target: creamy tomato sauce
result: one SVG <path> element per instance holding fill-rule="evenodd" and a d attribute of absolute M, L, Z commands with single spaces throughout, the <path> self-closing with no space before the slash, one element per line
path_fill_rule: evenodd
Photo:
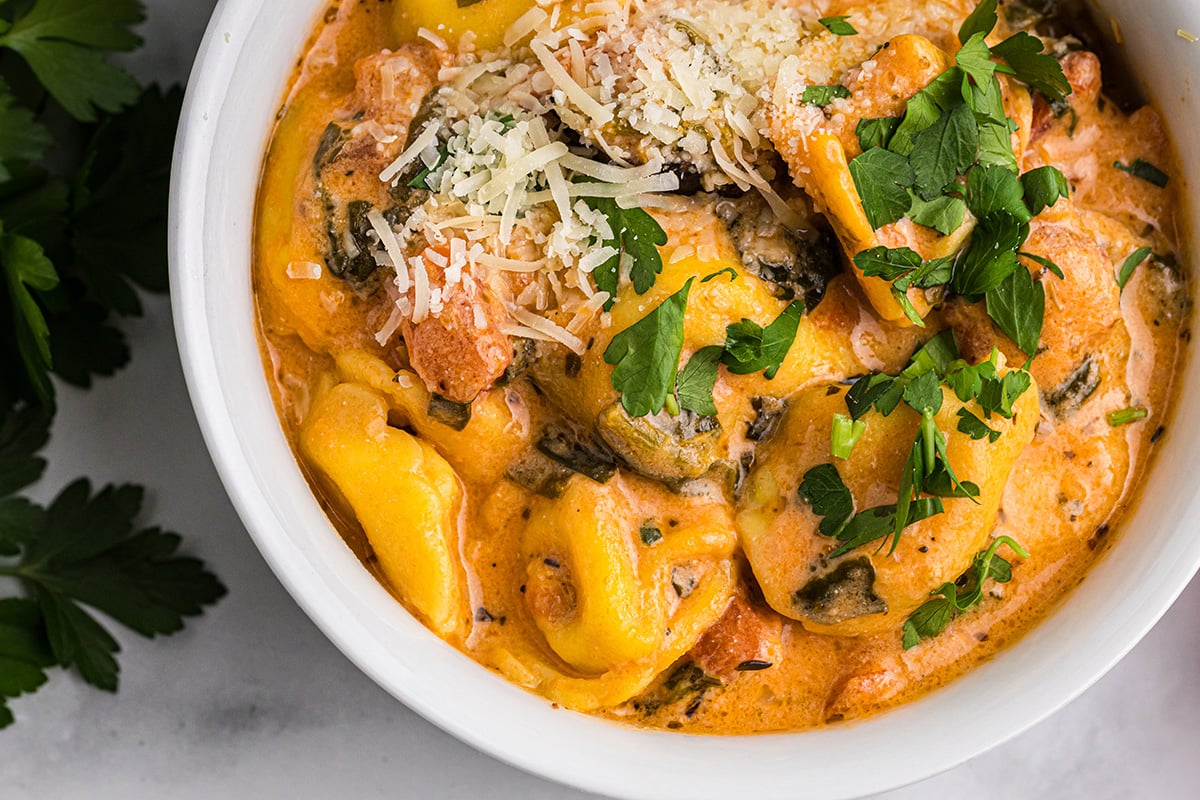
<path fill-rule="evenodd" d="M 1168 435 L 1173 377 L 1191 334 L 1177 209 L 1184 189 L 1160 115 L 1105 100 L 1100 63 L 1059 21 L 1042 26 L 1072 92 L 1061 101 L 1002 76 L 1015 172 L 1053 165 L 1070 185 L 1070 195 L 1032 216 L 1017 270 L 1028 270 L 1044 296 L 1044 320 L 1037 354 L 1022 353 L 988 309 L 946 286 L 895 291 L 848 258 L 873 247 L 909 247 L 925 260 L 954 255 L 966 247 L 976 214 L 944 235 L 907 217 L 872 228 L 847 163 L 862 153 L 858 121 L 913 115 L 909 100 L 956 62 L 957 32 L 973 5 L 953 1 L 855 3 L 843 0 L 734 5 L 724 31 L 705 27 L 723 17 L 719 2 L 550 6 L 550 14 L 520 0 L 481 0 L 460 10 L 454 2 L 344 0 L 328 7 L 297 65 L 264 166 L 256 221 L 254 287 L 262 347 L 283 426 L 334 525 L 363 562 L 430 629 L 488 668 L 566 707 L 639 725 L 721 735 L 799 729 L 858 718 L 925 694 L 1011 644 L 1068 593 L 1117 533 L 1161 436 Z M 870 410 L 865 431 L 845 459 L 830 456 L 835 415 L 847 413 L 847 389 L 870 374 L 898 375 L 938 332 L 951 332 L 962 364 L 1026 365 L 1030 384 L 1006 417 L 986 415 L 997 437 L 989 442 L 955 428 L 959 408 L 983 418 L 982 399 L 960 400 L 948 385 L 928 421 L 907 404 L 886 415 Z M 802 485 L 815 468 L 830 464 L 853 496 L 854 511 L 895 503 L 915 434 L 934 424 L 960 479 L 976 483 L 977 497 L 945 496 L 942 512 L 837 556 Z M 614 376 L 613 341 L 681 294 L 688 299 L 680 324 L 680 368 L 709 347 L 722 360 L 702 414 L 684 399 L 681 374 L 664 410 L 636 417 L 628 406 L 632 385 Z M 999 545 L 1011 581 L 984 580 L 981 599 L 943 628 L 906 642 L 906 622 L 945 582 L 966 591 L 976 555 L 1009 536 L 1028 556 Z M 765 328 L 795 313 L 796 337 L 774 363 L 735 374 L 728 328 L 745 318 Z M 602 250 L 622 205 L 644 207 L 664 236 L 650 234 L 624 246 L 610 309 L 587 253 Z M 517 143 L 529 125 L 528 148 L 511 158 L 552 158 L 527 184 L 477 181 L 488 140 Z M 645 181 L 644 191 L 563 205 L 555 192 L 591 183 L 618 186 Z M 1038 21 L 1018 8 L 1002 8 L 991 46 Z M 634 286 L 648 237 L 662 259 L 651 286 Z M 697 115 L 695 93 L 719 87 L 720 114 Z M 816 19 L 846 16 L 856 33 L 838 35 Z M 604 74 L 636 67 L 646 72 L 635 86 Z M 1130 257 L 1142 256 L 1122 289 L 1116 278 Z M 912 324 L 897 297 L 907 296 L 924 327 Z M 808 87 L 843 89 L 817 104 Z M 652 51 L 620 43 L 627 27 Z M 504 209 L 515 193 L 526 205 L 515 215 Z"/>

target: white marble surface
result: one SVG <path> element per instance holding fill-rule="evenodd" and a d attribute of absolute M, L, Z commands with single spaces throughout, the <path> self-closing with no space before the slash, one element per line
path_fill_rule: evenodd
<path fill-rule="evenodd" d="M 130 369 L 85 395 L 65 390 L 43 491 L 50 493 L 81 473 L 101 480 L 145 482 L 150 488 L 149 512 L 155 520 L 185 533 L 193 551 L 213 564 L 231 591 L 218 607 L 176 637 L 156 643 L 122 635 L 122 686 L 118 695 L 101 694 L 60 673 L 40 693 L 13 703 L 19 723 L 0 735 L 0 796 L 14 800 L 53 798 L 301 798 L 348 797 L 520 798 L 524 800 L 586 797 L 509 768 L 463 745 L 421 719 L 376 687 L 333 648 L 292 602 L 259 557 L 226 498 L 201 440 L 184 388 L 166 300 L 150 300 L 147 317 L 129 327 L 135 356 Z M 1179 798 L 1200 796 L 1200 583 L 1195 583 L 1141 645 L 1100 683 L 1062 712 L 1000 748 L 939 777 L 883 796 L 889 800 L 946 797 L 1114 800 L 1158 796 Z M 214 0 L 150 0 L 149 47 L 130 62 L 144 78 L 165 82 L 183 80 Z"/>

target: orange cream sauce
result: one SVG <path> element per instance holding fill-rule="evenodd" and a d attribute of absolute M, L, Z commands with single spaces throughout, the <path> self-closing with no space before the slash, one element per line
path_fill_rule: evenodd
<path fill-rule="evenodd" d="M 905 652 L 898 628 L 863 636 L 818 635 L 766 608 L 735 544 L 711 543 L 712 554 L 727 546 L 732 554 L 700 579 L 734 581 L 733 601 L 692 652 L 646 668 L 657 675 L 631 699 L 588 709 L 625 723 L 705 733 L 732 734 L 801 729 L 868 715 L 934 690 L 1011 643 L 1063 598 L 1112 540 L 1149 464 L 1154 442 L 1168 432 L 1172 380 L 1190 334 L 1185 277 L 1168 265 L 1143 265 L 1122 293 L 1111 280 L 1111 269 L 1140 245 L 1165 254 L 1179 252 L 1176 212 L 1183 187 L 1177 178 L 1165 191 L 1109 167 L 1145 157 L 1161 162 L 1171 146 L 1152 108 L 1127 116 L 1102 99 L 1097 62 L 1081 54 L 1068 59 L 1067 72 L 1076 90 L 1068 113 L 1034 109 L 1035 138 L 1026 155 L 1025 168 L 1055 163 L 1077 188 L 1069 208 L 1062 204 L 1035 221 L 1031 241 L 1044 245 L 1068 276 L 1048 289 L 1045 341 L 1088 352 L 1101 380 L 1098 389 L 1078 411 L 1060 418 L 1045 408 L 1047 394 L 1068 380 L 1078 364 L 1036 358 L 1031 369 L 1044 398 L 1034 440 L 1020 455 L 1005 489 L 995 535 L 1010 535 L 1032 553 L 1015 561 L 1012 583 L 988 585 L 983 606 L 954 620 L 943 634 Z M 296 263 L 323 264 L 327 249 L 323 203 L 311 167 L 327 122 L 362 105 L 354 65 L 386 48 L 397 48 L 389 2 L 344 0 L 326 12 L 297 67 L 264 166 L 256 221 L 254 287 L 260 317 L 262 349 L 284 427 L 295 443 L 317 396 L 355 372 L 337 357 L 363 353 L 394 371 L 406 366 L 404 351 L 374 338 L 391 310 L 383 292 L 357 291 L 325 269 L 318 280 L 293 277 Z M 428 440 L 454 466 L 463 491 L 454 556 L 466 589 L 450 643 L 517 682 L 534 685 L 541 664 L 563 674 L 559 698 L 571 698 L 571 671 L 558 661 L 530 612 L 530 583 L 544 579 L 522 551 L 532 522 L 557 512 L 551 502 L 502 477 L 506 463 L 554 411 L 549 400 L 524 378 L 477 398 L 473 425 L 459 435 L 394 403 L 388 419 Z M 837 277 L 805 324 L 822 350 L 792 355 L 775 387 L 722 377 L 716 392 L 723 414 L 746 405 L 751 397 L 786 386 L 789 395 L 875 370 L 898 371 L 927 333 L 880 321 L 852 279 Z M 712 499 L 680 498 L 655 481 L 623 473 L 615 479 L 625 501 L 668 533 L 714 512 Z M 954 301 L 933 313 L 929 331 L 954 326 L 966 358 L 982 359 L 997 345 L 1018 365 L 1024 358 L 975 308 Z M 641 314 L 597 334 L 578 385 L 561 393 L 591 416 L 614 398 L 600 355 L 610 337 Z M 382 581 L 384 575 L 347 499 L 313 474 L 313 486 L 348 545 Z M 723 228 L 705 206 L 659 217 L 674 242 L 709 234 L 727 251 Z M 1109 426 L 1105 414 L 1132 406 L 1147 408 L 1148 420 L 1120 427 Z M 667 295 L 688 275 L 667 269 L 656 292 Z M 686 666 L 697 659 L 709 666 L 709 677 L 697 679 Z M 746 661 L 769 663 L 770 668 L 739 672 L 733 666 Z M 689 321 L 689 344 L 704 344 L 704 333 Z"/>

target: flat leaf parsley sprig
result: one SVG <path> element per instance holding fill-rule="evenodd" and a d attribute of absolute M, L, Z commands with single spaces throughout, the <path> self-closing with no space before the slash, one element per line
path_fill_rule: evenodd
<path fill-rule="evenodd" d="M 92 612 L 97 612 L 143 636 L 171 634 L 226 592 L 198 560 L 176 555 L 181 539 L 175 534 L 134 525 L 142 505 L 143 489 L 131 485 L 94 490 L 86 479 L 72 483 L 45 508 L 20 495 L 40 479 L 47 464 L 38 454 L 47 442 L 55 406 L 55 378 L 86 389 L 96 376 L 110 375 L 127 363 L 130 351 L 116 319 L 143 313 L 139 290 L 166 290 L 166 197 L 181 91 L 142 90 L 132 76 L 106 60 L 106 51 L 130 51 L 142 43 L 131 27 L 146 17 L 141 0 L 35 0 L 11 4 L 0 1 L 0 306 L 6 311 L 0 321 L 0 576 L 21 593 L 0 599 L 0 728 L 15 720 L 6 700 L 40 688 L 53 665 L 73 670 L 91 685 L 113 692 L 118 685 L 117 641 Z"/>

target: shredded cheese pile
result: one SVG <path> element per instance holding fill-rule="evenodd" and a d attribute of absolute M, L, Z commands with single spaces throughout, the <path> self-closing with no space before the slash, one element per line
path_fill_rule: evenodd
<path fill-rule="evenodd" d="M 681 172 L 694 172 L 707 191 L 730 185 L 760 192 L 783 222 L 795 223 L 796 214 L 772 187 L 774 154 L 766 134 L 771 77 L 807 35 L 796 12 L 759 0 L 743 4 L 715 0 L 684 4 L 674 0 L 646 0 L 628 4 L 604 0 L 585 5 L 583 18 L 562 23 L 559 4 L 531 9 L 511 26 L 499 51 L 479 53 L 468 36 L 440 73 L 434 119 L 410 136 L 410 144 L 379 177 L 393 187 L 420 166 L 430 196 L 405 222 L 393 226 L 377 211 L 369 217 L 378 240 L 377 263 L 395 270 L 393 291 L 396 310 L 377 336 L 385 343 L 406 319 L 416 324 L 439 314 L 456 291 L 476 302 L 483 290 L 502 303 L 511 320 L 504 332 L 560 343 L 580 353 L 585 345 L 576 334 L 611 298 L 596 289 L 591 273 L 616 255 L 611 225 L 584 198 L 612 198 L 622 207 L 673 208 Z M 428 31 L 422 37 L 444 50 L 446 43 Z M 476 326 L 487 325 L 477 305 Z"/>

